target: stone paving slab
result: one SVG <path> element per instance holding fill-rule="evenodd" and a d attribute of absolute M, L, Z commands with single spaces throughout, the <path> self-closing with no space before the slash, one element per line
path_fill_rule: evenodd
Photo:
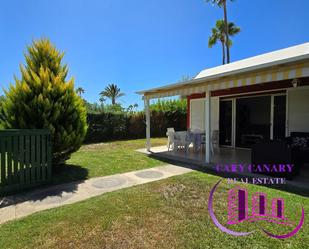
<path fill-rule="evenodd" d="M 24 217 L 33 213 L 44 210 L 78 202 L 96 196 L 109 192 L 142 184 L 168 178 L 174 176 L 184 174 L 192 171 L 192 169 L 169 164 L 166 165 L 152 168 L 108 176 L 92 178 L 87 180 L 58 185 L 32 191 L 26 194 L 7 197 L 0 204 L 0 224 L 14 219 Z"/>

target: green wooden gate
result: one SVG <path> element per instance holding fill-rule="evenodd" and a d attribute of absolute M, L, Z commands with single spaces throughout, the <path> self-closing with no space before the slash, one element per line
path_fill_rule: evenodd
<path fill-rule="evenodd" d="M 6 194 L 6 193 L 20 190 L 38 185 L 47 183 L 51 181 L 51 155 L 52 151 L 51 146 L 50 134 L 49 130 L 33 129 L 13 130 L 10 129 L 6 130 L 0 130 L 0 194 Z"/>

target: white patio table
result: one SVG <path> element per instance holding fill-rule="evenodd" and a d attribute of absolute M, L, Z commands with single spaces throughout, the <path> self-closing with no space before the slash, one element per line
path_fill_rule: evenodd
<path fill-rule="evenodd" d="M 189 145 L 190 144 L 188 140 L 187 131 L 178 131 L 174 133 L 174 140 L 175 148 L 178 149 L 180 147 L 187 149 Z"/>
<path fill-rule="evenodd" d="M 202 131 L 179 131 L 174 133 L 174 139 L 175 147 L 176 149 L 180 147 L 181 148 L 185 148 L 186 150 L 187 151 L 191 143 L 192 144 L 195 151 L 199 150 L 204 141 L 204 139 L 205 133 Z"/>

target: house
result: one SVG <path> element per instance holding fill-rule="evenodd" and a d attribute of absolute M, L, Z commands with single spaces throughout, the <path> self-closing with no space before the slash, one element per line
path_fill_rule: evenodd
<path fill-rule="evenodd" d="M 212 162 L 214 158 L 211 152 L 211 135 L 214 131 L 218 131 L 220 148 L 228 148 L 231 156 L 237 151 L 242 154 L 241 149 L 250 156 L 250 147 L 261 139 L 281 139 L 287 137 L 293 132 L 309 132 L 309 42 L 303 44 L 252 57 L 201 71 L 194 79 L 179 83 L 166 85 L 161 87 L 141 91 L 137 93 L 143 96 L 146 114 L 146 126 L 147 150 L 151 151 L 150 140 L 150 120 L 149 103 L 151 99 L 181 95 L 187 97 L 188 107 L 187 128 L 204 130 L 206 141 L 202 159 L 206 163 Z"/>

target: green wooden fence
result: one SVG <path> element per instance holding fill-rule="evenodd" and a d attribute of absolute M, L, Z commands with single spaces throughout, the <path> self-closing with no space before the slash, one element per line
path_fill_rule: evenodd
<path fill-rule="evenodd" d="M 1 195 L 31 187 L 38 185 L 47 183 L 51 181 L 51 155 L 52 151 L 51 146 L 50 134 L 49 130 L 28 129 L 18 130 L 9 129 L 7 130 L 0 130 L 0 193 Z"/>

